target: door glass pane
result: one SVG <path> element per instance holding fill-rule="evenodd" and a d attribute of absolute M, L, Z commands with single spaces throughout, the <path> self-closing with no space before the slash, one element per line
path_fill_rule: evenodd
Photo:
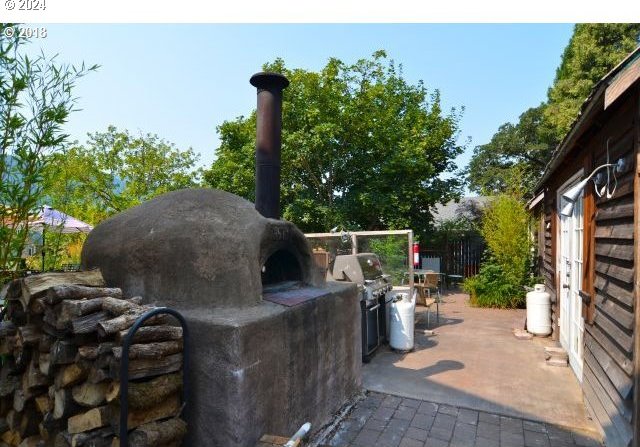
<path fill-rule="evenodd" d="M 582 381 L 583 355 L 583 334 L 584 322 L 582 318 L 582 300 L 579 293 L 582 286 L 582 277 L 584 248 L 584 239 L 583 197 L 582 193 L 573 204 L 572 214 L 568 216 L 560 215 L 560 235 L 559 248 L 561 284 L 560 295 L 560 338 L 561 344 L 568 352 L 571 365 L 578 379 Z M 561 205 L 566 206 L 565 200 L 560 197 Z"/>

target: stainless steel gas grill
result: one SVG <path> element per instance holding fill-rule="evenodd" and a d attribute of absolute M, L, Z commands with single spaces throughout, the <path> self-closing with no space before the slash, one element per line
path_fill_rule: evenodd
<path fill-rule="evenodd" d="M 335 258 L 333 273 L 334 280 L 345 281 L 357 283 L 360 295 L 362 336 L 362 356 L 364 362 L 368 362 L 380 344 L 386 341 L 386 295 L 392 290 L 392 286 L 389 275 L 383 273 L 378 256 L 373 253 L 362 253 L 354 255 L 340 255 Z"/>

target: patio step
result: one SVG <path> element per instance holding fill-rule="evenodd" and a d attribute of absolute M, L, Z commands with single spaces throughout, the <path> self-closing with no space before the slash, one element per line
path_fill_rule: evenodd
<path fill-rule="evenodd" d="M 561 347 L 549 346 L 545 348 L 545 355 L 546 363 L 551 366 L 567 367 L 569 363 L 568 355 L 566 351 Z"/>

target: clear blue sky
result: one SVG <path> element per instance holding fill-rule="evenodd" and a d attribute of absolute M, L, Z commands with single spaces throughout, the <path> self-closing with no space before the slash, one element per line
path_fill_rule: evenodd
<path fill-rule="evenodd" d="M 248 114 L 255 105 L 255 90 L 247 81 L 266 62 L 281 56 L 290 68 L 320 69 L 331 56 L 349 63 L 383 49 L 398 63 L 403 64 L 405 77 L 413 83 L 422 78 L 429 89 L 440 89 L 444 106 L 466 107 L 461 126 L 461 141 L 471 138 L 467 151 L 456 161 L 461 168 L 467 164 L 474 146 L 488 141 L 501 123 L 515 120 L 525 109 L 543 102 L 574 26 L 566 24 L 532 25 L 492 25 L 399 24 L 395 25 L 47 25 L 48 35 L 43 39 L 33 39 L 34 49 L 39 46 L 48 54 L 58 53 L 61 60 L 74 63 L 101 64 L 100 70 L 82 79 L 75 91 L 81 110 L 72 115 L 66 131 L 83 143 L 88 132 L 103 131 L 110 124 L 134 132 L 154 133 L 182 148 L 191 147 L 201 155 L 201 165 L 209 166 L 219 142 L 214 128 L 225 120 Z"/>

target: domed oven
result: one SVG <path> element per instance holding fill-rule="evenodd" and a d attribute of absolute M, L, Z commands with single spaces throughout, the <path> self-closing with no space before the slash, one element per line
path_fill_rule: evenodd
<path fill-rule="evenodd" d="M 175 308 L 185 315 L 191 332 L 189 376 L 191 387 L 187 408 L 188 436 L 185 446 L 253 446 L 263 433 L 290 434 L 308 420 L 318 429 L 352 396 L 360 390 L 360 333 L 359 304 L 355 285 L 324 281 L 323 272 L 315 267 L 308 241 L 296 226 L 279 218 L 280 134 L 282 89 L 289 83 L 282 75 L 260 73 L 250 80 L 258 90 L 256 168 L 256 205 L 230 193 L 212 189 L 181 190 L 165 194 L 106 220 L 94 229 L 83 246 L 82 263 L 84 268 L 100 267 L 107 284 L 120 287 L 129 295 L 141 295 L 146 301 Z"/>

